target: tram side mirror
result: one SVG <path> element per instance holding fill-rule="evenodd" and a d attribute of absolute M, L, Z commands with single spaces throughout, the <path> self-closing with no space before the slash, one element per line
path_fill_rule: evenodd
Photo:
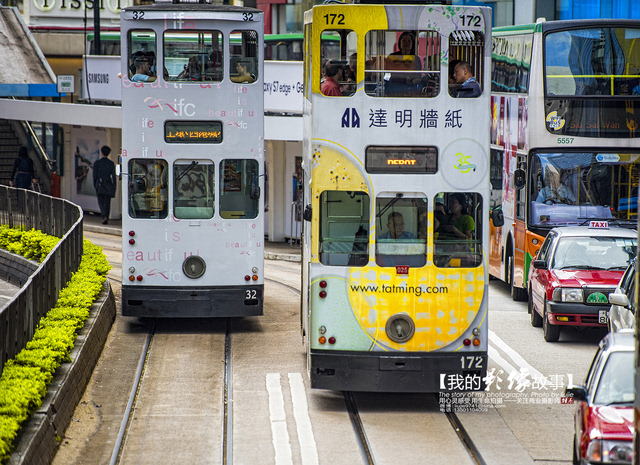
<path fill-rule="evenodd" d="M 501 208 L 496 208 L 491 211 L 491 217 L 494 227 L 500 227 L 504 225 L 504 219 L 503 212 Z"/>
<path fill-rule="evenodd" d="M 260 198 L 261 193 L 260 186 L 254 185 L 253 184 L 250 188 L 250 192 L 249 195 L 251 200 L 256 200 Z"/>
<path fill-rule="evenodd" d="M 525 187 L 526 179 L 526 174 L 524 170 L 520 168 L 515 170 L 514 175 L 514 185 L 516 189 L 521 189 Z"/>
<path fill-rule="evenodd" d="M 146 183 L 144 178 L 142 178 L 138 179 L 130 180 L 128 186 L 129 184 L 129 195 L 133 194 L 142 193 L 146 192 Z"/>
<path fill-rule="evenodd" d="M 303 219 L 306 221 L 311 221 L 312 217 L 312 209 L 311 205 L 307 205 L 304 210 L 303 215 Z"/>

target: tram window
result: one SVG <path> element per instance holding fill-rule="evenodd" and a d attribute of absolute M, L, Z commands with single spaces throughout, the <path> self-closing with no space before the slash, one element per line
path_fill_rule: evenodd
<path fill-rule="evenodd" d="M 326 54 L 321 54 L 320 87 L 322 94 L 326 96 L 351 96 L 356 92 L 357 84 L 357 36 L 354 31 L 345 29 L 339 30 L 326 30 L 322 32 L 323 42 L 330 42 L 334 45 L 331 47 L 324 45 L 320 45 Z"/>
<path fill-rule="evenodd" d="M 428 217 L 427 198 L 405 198 L 398 196 L 381 196 L 376 199 L 376 263 L 380 266 L 386 267 L 399 266 L 422 267 L 426 264 L 427 225 Z"/>
<path fill-rule="evenodd" d="M 166 218 L 168 210 L 167 205 L 168 167 L 166 160 L 136 159 L 129 160 L 128 170 L 129 174 L 128 193 L 128 209 L 130 217 L 135 218 L 148 218 L 159 219 Z"/>
<path fill-rule="evenodd" d="M 476 267 L 480 265 L 482 260 L 482 232 L 483 210 L 481 195 L 476 193 L 448 192 L 441 192 L 435 196 L 434 202 L 435 206 L 434 211 L 433 231 L 434 241 L 434 264 L 438 267 Z"/>
<path fill-rule="evenodd" d="M 164 64 L 165 80 L 172 81 L 200 82 L 205 81 L 221 81 L 223 77 L 223 37 L 220 31 L 169 30 L 164 32 Z"/>
<path fill-rule="evenodd" d="M 455 98 L 474 98 L 480 96 L 485 86 L 483 82 L 484 70 L 484 36 L 481 32 L 473 31 L 453 31 L 449 38 L 449 62 L 448 66 L 449 90 L 449 94 Z M 472 77 L 473 81 L 469 81 Z"/>
<path fill-rule="evenodd" d="M 214 213 L 214 182 L 214 166 L 212 162 L 206 161 L 177 161 L 174 165 L 173 211 L 175 218 L 182 219 L 209 219 L 213 217 Z"/>
<path fill-rule="evenodd" d="M 137 58 L 145 57 L 150 66 L 148 71 L 145 70 L 144 74 L 153 77 L 157 77 L 156 46 L 156 33 L 152 30 L 131 30 L 128 35 L 128 69 L 129 79 L 132 79 L 137 73 L 137 68 L 135 62 Z M 138 59 L 138 64 L 142 61 Z M 138 79 L 142 81 L 147 79 Z"/>
<path fill-rule="evenodd" d="M 401 173 L 434 174 L 437 172 L 437 166 L 438 152 L 436 147 L 380 147 L 368 146 L 365 151 L 365 165 L 367 173 L 375 173 L 394 174 Z"/>
<path fill-rule="evenodd" d="M 441 35 L 435 31 L 371 30 L 365 35 L 365 77 L 364 88 L 367 95 L 378 97 L 436 97 L 440 91 Z"/>
<path fill-rule="evenodd" d="M 250 193 L 251 187 L 258 184 L 259 167 L 258 162 L 254 160 L 238 159 L 230 159 L 221 161 L 220 170 L 220 217 L 227 219 L 252 219 L 257 217 L 259 206 L 259 198 L 252 199 Z"/>
<path fill-rule="evenodd" d="M 320 262 L 325 265 L 334 266 L 367 266 L 369 259 L 369 236 L 368 229 L 370 210 L 370 203 L 368 194 L 364 192 L 352 191 L 323 191 L 320 197 L 320 219 L 319 231 L 320 240 L 319 244 Z"/>
<path fill-rule="evenodd" d="M 256 31 L 240 31 L 238 30 L 231 33 L 231 41 L 235 42 L 231 49 L 230 56 L 231 60 L 230 65 L 230 78 L 233 83 L 254 83 L 258 78 L 258 35 Z"/>

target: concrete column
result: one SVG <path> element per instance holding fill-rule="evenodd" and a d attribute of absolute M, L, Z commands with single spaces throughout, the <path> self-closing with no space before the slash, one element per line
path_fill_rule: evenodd
<path fill-rule="evenodd" d="M 286 190 L 284 186 L 286 185 L 286 146 L 284 141 L 280 141 L 266 140 L 265 147 L 268 161 L 269 203 L 269 207 L 268 240 L 272 242 L 285 242 L 285 227 L 286 223 L 285 216 L 287 211 L 286 204 Z"/>

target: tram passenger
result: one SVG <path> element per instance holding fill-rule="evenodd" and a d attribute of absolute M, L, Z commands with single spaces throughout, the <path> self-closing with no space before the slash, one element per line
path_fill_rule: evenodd
<path fill-rule="evenodd" d="M 197 81 L 201 80 L 201 67 L 196 56 L 193 55 L 189 57 L 188 63 L 184 65 L 184 69 L 177 77 L 178 80 L 190 80 Z"/>
<path fill-rule="evenodd" d="M 388 216 L 388 224 L 387 222 L 388 231 L 379 236 L 378 239 L 407 240 L 414 239 L 414 235 L 411 233 L 404 230 L 405 225 L 403 215 L 399 212 L 391 212 Z"/>
<path fill-rule="evenodd" d="M 443 239 L 472 239 L 475 228 L 475 223 L 473 219 L 468 213 L 466 196 L 461 193 L 452 193 L 449 198 L 448 205 L 450 213 L 446 219 L 446 223 L 440 226 L 441 235 L 439 237 Z"/>
<path fill-rule="evenodd" d="M 482 89 L 475 79 L 471 66 L 466 61 L 462 61 L 455 65 L 454 72 L 454 77 L 457 83 L 461 84 L 456 93 L 456 98 L 474 98 L 479 97 L 482 93 Z"/>
<path fill-rule="evenodd" d="M 248 68 L 250 64 L 245 61 L 239 59 L 236 63 L 236 67 L 237 75 L 230 77 L 231 81 L 235 83 L 253 83 L 255 80 L 255 76 L 249 73 Z"/>
<path fill-rule="evenodd" d="M 156 76 L 151 76 L 150 69 L 151 64 L 149 58 L 145 56 L 140 56 L 134 60 L 134 65 L 136 66 L 136 70 L 135 74 L 131 77 L 131 81 L 136 82 L 153 82 L 156 80 Z"/>
<path fill-rule="evenodd" d="M 398 51 L 392 53 L 385 59 L 385 68 L 388 70 L 405 70 L 422 71 L 422 66 L 421 59 L 415 54 L 415 42 L 416 34 L 412 31 L 405 31 L 400 36 L 397 43 Z M 420 73 L 405 73 L 393 72 L 385 86 L 386 90 L 385 94 L 389 96 L 394 95 L 402 95 L 411 94 L 417 92 L 422 79 Z"/>
<path fill-rule="evenodd" d="M 325 81 L 321 84 L 321 91 L 323 95 L 328 96 L 343 96 L 339 86 L 338 81 L 342 81 L 342 68 L 339 64 L 332 60 L 329 60 L 325 67 L 325 73 L 326 77 Z"/>
<path fill-rule="evenodd" d="M 348 83 L 343 86 L 343 95 L 351 95 L 356 92 L 357 74 L 357 53 L 353 53 L 349 59 L 348 65 L 344 67 L 343 72 L 343 79 Z"/>

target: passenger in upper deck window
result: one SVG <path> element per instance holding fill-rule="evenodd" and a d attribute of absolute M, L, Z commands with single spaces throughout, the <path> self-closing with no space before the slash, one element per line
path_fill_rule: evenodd
<path fill-rule="evenodd" d="M 321 86 L 321 91 L 323 95 L 328 96 L 343 96 L 339 86 L 338 81 L 342 80 L 342 67 L 337 63 L 331 60 L 326 63 L 325 70 L 326 79 Z"/>
<path fill-rule="evenodd" d="M 482 90 L 475 78 L 471 67 L 466 61 L 462 61 L 455 65 L 454 72 L 454 77 L 457 83 L 462 85 L 457 89 L 456 98 L 474 98 L 478 97 L 482 94 Z"/>
<path fill-rule="evenodd" d="M 253 83 L 256 79 L 254 75 L 250 74 L 248 70 L 249 63 L 245 62 L 239 59 L 236 63 L 236 67 L 237 75 L 233 76 L 230 76 L 231 81 L 235 83 Z"/>
<path fill-rule="evenodd" d="M 134 64 L 136 68 L 135 74 L 131 77 L 131 81 L 136 82 L 153 82 L 157 79 L 155 76 L 151 76 L 150 67 L 151 69 L 151 63 L 149 57 L 144 56 L 140 56 L 134 60 Z"/>
<path fill-rule="evenodd" d="M 183 70 L 177 77 L 177 79 L 198 81 L 201 80 L 201 67 L 196 56 L 190 56 L 187 65 L 186 63 Z"/>

